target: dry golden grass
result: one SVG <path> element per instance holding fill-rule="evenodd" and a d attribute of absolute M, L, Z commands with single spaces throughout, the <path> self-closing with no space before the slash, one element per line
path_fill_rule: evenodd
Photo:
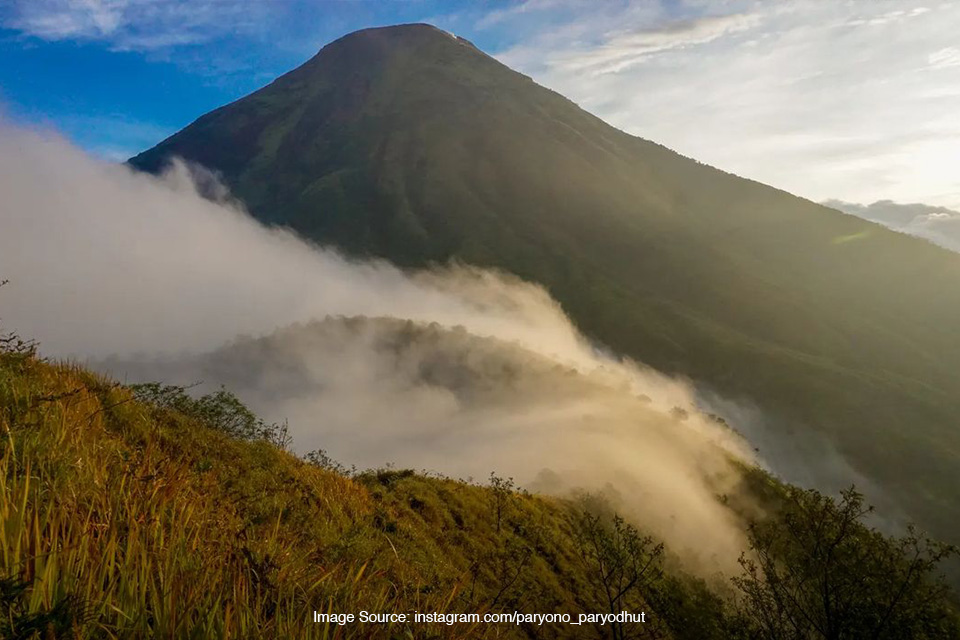
<path fill-rule="evenodd" d="M 8 636 L 120 637 L 281 638 L 351 637 L 350 627 L 336 629 L 312 623 L 312 611 L 404 611 L 413 603 L 427 610 L 444 610 L 453 603 L 457 582 L 410 600 L 411 593 L 400 584 L 411 572 L 391 541 L 372 526 L 375 507 L 370 491 L 356 481 L 307 464 L 265 443 L 241 442 L 135 401 L 128 391 L 72 365 L 50 365 L 23 358 L 0 370 L 0 432 L 0 575 L 4 580 Z M 389 635 L 398 629 L 353 627 L 357 635 Z M 444 637 L 466 637 L 471 629 L 451 627 L 436 630 Z M 346 553 L 341 547 L 347 537 L 355 539 Z"/>
<path fill-rule="evenodd" d="M 26 354 L 0 353 L 0 637 L 173 638 L 527 637 L 545 631 L 508 625 L 442 624 L 323 625 L 312 622 L 313 612 L 434 612 L 481 613 L 492 610 L 575 613 L 596 608 L 581 595 L 591 591 L 574 545 L 575 510 L 568 503 L 510 492 L 501 496 L 502 528 L 495 520 L 496 490 L 458 481 L 384 469 L 348 476 L 308 463 L 265 441 L 236 439 L 183 414 L 137 400 L 129 389 L 72 364 L 49 364 Z M 549 637 L 575 637 L 582 629 L 552 630 Z"/>

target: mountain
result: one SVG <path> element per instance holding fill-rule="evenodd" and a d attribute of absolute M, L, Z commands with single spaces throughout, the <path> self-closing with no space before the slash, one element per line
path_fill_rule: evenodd
<path fill-rule="evenodd" d="M 960 416 L 960 256 L 773 188 L 720 171 L 618 130 L 454 36 L 425 24 L 357 31 L 326 46 L 314 58 L 251 95 L 212 112 L 129 162 L 139 170 L 158 172 L 175 155 L 215 170 L 255 217 L 356 255 L 383 257 L 409 267 L 453 260 L 499 268 L 545 285 L 584 331 L 599 341 L 665 372 L 688 376 L 706 388 L 758 406 L 782 432 L 812 430 L 827 434 L 857 469 L 896 497 L 907 512 L 936 534 L 959 542 Z"/>

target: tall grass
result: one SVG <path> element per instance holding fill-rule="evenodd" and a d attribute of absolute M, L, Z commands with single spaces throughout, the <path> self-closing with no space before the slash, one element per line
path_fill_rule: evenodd
<path fill-rule="evenodd" d="M 659 565 L 662 549 L 601 504 L 592 508 L 516 492 L 511 481 L 493 477 L 487 487 L 390 468 L 345 475 L 321 453 L 304 462 L 284 449 L 284 432 L 263 424 L 226 392 L 194 402 L 175 389 L 157 387 L 166 402 L 146 401 L 129 389 L 71 364 L 49 364 L 36 358 L 32 345 L 0 334 L 0 640 L 76 638 L 561 638 L 610 637 L 611 626 L 382 623 L 340 625 L 313 623 L 313 613 L 483 613 L 489 611 L 556 613 L 647 611 L 654 623 L 630 630 L 646 637 L 706 640 L 786 637 L 764 631 L 769 606 L 784 580 L 776 572 L 786 565 L 789 577 L 813 575 L 845 588 L 860 609 L 846 628 L 877 628 L 874 610 L 887 610 L 893 592 L 900 617 L 889 626 L 906 638 L 960 638 L 960 620 L 953 594 L 930 574 L 954 550 L 914 538 L 889 538 L 867 528 L 824 495 L 790 490 L 758 470 L 746 490 L 778 514 L 751 525 L 752 552 L 768 560 L 762 570 L 744 555 L 748 574 L 733 584 L 763 606 L 744 607 L 716 594 L 717 585 L 687 575 L 675 561 L 664 576 Z M 836 563 L 836 540 L 827 544 L 822 523 L 839 517 L 850 538 L 847 562 Z M 811 597 L 801 613 L 819 615 L 820 597 Z M 820 522 L 799 539 L 797 523 Z M 641 585 L 635 589 L 611 589 L 612 582 Z M 858 631 L 843 637 L 880 637 Z"/>
<path fill-rule="evenodd" d="M 332 627 L 312 623 L 313 612 L 404 611 L 413 605 L 442 612 L 454 602 L 457 580 L 448 580 L 442 589 L 411 591 L 405 580 L 413 571 L 384 533 L 373 526 L 376 509 L 369 491 L 353 480 L 307 465 L 266 442 L 240 442 L 173 413 L 136 402 L 128 391 L 79 368 L 3 356 L 0 368 L 0 585 L 3 606 L 0 636 L 7 638 L 52 637 L 290 638 L 390 636 L 405 631 L 388 625 Z M 454 626 L 433 630 L 441 637 L 465 637 L 472 630 Z"/>

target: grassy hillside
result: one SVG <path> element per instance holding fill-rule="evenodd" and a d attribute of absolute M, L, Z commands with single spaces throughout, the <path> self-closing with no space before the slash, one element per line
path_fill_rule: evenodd
<path fill-rule="evenodd" d="M 750 525 L 753 552 L 744 557 L 745 575 L 733 583 L 691 577 L 656 542 L 616 516 L 602 498 L 552 499 L 516 492 L 510 480 L 493 477 L 487 487 L 390 468 L 347 474 L 319 452 L 302 460 L 286 452 L 283 427 L 263 424 L 226 392 L 199 398 L 153 384 L 130 389 L 73 365 L 41 362 L 30 347 L 4 336 L 0 356 L 0 635 L 4 639 L 62 638 L 485 638 L 780 638 L 784 628 L 767 628 L 774 587 L 805 575 L 795 593 L 808 625 L 827 619 L 826 635 L 810 626 L 810 637 L 960 638 L 952 597 L 930 572 L 951 550 L 913 538 L 888 539 L 858 524 L 864 512 L 856 497 L 838 506 L 817 494 L 791 491 L 756 471 L 745 470 L 745 491 L 774 514 Z M 312 622 L 314 613 L 499 613 L 600 613 L 623 610 L 647 613 L 643 625 L 493 624 L 470 622 L 331 624 Z M 820 609 L 819 585 L 827 577 L 841 615 Z M 779 624 L 795 624 L 796 608 L 778 612 Z M 790 575 L 768 578 L 786 567 Z"/>
<path fill-rule="evenodd" d="M 593 583 L 578 538 L 584 512 L 572 503 L 513 492 L 508 480 L 494 479 L 488 488 L 386 468 L 347 477 L 317 458 L 309 464 L 263 438 L 225 433 L 224 424 L 237 424 L 236 406 L 228 401 L 201 406 L 187 402 L 182 411 L 137 400 L 129 389 L 72 365 L 46 364 L 29 355 L 0 354 L 0 637 L 221 637 L 225 638 L 390 637 L 600 637 L 603 630 L 556 624 L 547 630 L 531 625 L 426 624 L 350 625 L 340 628 L 311 622 L 313 611 L 328 612 L 558 612 L 605 611 L 607 607 Z M 676 571 L 655 581 L 665 600 L 660 610 L 682 612 L 700 602 L 720 608 L 703 584 Z M 653 624 L 664 637 L 692 637 L 706 629 L 722 629 L 725 618 L 705 616 L 668 625 L 665 618 Z M 630 591 L 624 608 L 653 611 L 644 593 Z M 652 543 L 642 542 L 654 564 L 649 578 L 659 575 L 660 560 Z"/>
<path fill-rule="evenodd" d="M 137 168 L 157 172 L 171 156 L 181 156 L 216 170 L 256 217 L 356 254 L 382 256 L 401 264 L 420 266 L 453 258 L 481 266 L 495 266 L 544 284 L 585 331 L 614 348 L 664 371 L 686 375 L 727 395 L 757 402 L 783 430 L 817 429 L 829 434 L 857 469 L 878 482 L 928 529 L 959 542 L 960 430 L 960 347 L 955 326 L 960 310 L 960 255 L 684 158 L 656 144 L 624 134 L 477 50 L 471 44 L 423 24 L 358 32 L 328 45 L 313 59 L 250 96 L 205 115 L 184 130 L 130 161 Z"/>

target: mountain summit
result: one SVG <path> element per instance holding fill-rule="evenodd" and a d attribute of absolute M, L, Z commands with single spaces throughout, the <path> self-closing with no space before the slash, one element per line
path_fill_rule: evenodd
<path fill-rule="evenodd" d="M 363 30 L 330 43 L 308 62 L 247 97 L 209 113 L 129 163 L 154 173 L 176 155 L 214 169 L 257 218 L 356 255 L 379 256 L 410 267 L 453 259 L 506 270 L 546 286 L 588 335 L 661 370 L 690 377 L 707 388 L 757 404 L 780 430 L 816 429 L 828 435 L 860 472 L 891 491 L 915 518 L 940 535 L 957 540 L 960 433 L 960 346 L 955 336 L 960 310 L 960 255 L 685 158 L 659 145 L 621 132 L 482 52 L 467 41 L 425 24 Z"/>

